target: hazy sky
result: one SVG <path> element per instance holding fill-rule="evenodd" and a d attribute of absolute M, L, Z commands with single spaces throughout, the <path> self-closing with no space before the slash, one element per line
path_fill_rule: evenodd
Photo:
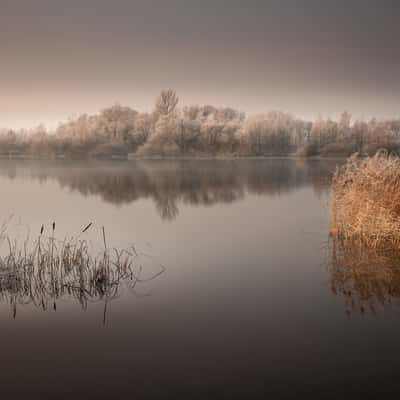
<path fill-rule="evenodd" d="M 52 125 L 57 121 L 81 112 L 95 112 L 117 101 L 140 110 L 150 110 L 160 89 L 170 87 L 177 89 L 183 104 L 210 103 L 217 105 L 230 105 L 251 113 L 277 109 L 288 111 L 311 119 L 319 114 L 335 116 L 345 108 L 359 116 L 400 116 L 400 0 L 120 0 L 0 0 L 0 125 L 15 127 L 27 126 L 41 122 Z"/>

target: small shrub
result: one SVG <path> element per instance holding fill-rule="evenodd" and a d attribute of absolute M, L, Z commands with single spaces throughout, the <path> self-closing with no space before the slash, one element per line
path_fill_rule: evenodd
<path fill-rule="evenodd" d="M 139 148 L 136 154 L 140 157 L 176 157 L 181 155 L 181 152 L 178 146 L 174 144 L 166 144 L 154 143 L 148 142 Z"/>
<path fill-rule="evenodd" d="M 115 156 L 118 157 L 127 157 L 128 155 L 128 149 L 126 145 L 117 143 L 105 143 L 107 144 L 102 144 L 98 145 L 92 150 L 91 150 L 89 154 L 91 157 L 100 158 L 110 158 Z"/>
<path fill-rule="evenodd" d="M 394 153 L 392 152 L 399 153 L 400 148 L 399 144 L 395 142 L 387 142 L 383 144 L 381 143 L 370 143 L 364 146 L 363 151 L 364 154 L 371 157 L 375 155 L 378 151 L 384 150 L 390 153 Z"/>
<path fill-rule="evenodd" d="M 297 156 L 302 157 L 310 157 L 319 155 L 319 151 L 318 146 L 316 143 L 312 143 L 300 147 L 296 152 Z"/>
<path fill-rule="evenodd" d="M 324 146 L 321 150 L 321 155 L 326 157 L 329 156 L 337 156 L 348 157 L 355 153 L 357 150 L 357 146 L 353 143 L 351 142 L 347 143 L 341 142 L 337 142 L 335 143 L 331 143 Z"/>

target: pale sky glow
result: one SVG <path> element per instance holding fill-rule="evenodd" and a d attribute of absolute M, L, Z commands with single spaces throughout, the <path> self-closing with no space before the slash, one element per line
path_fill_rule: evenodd
<path fill-rule="evenodd" d="M 398 78 L 400 67 L 400 51 L 398 47 L 400 2 L 388 0 L 319 1 L 315 0 L 250 0 L 245 3 L 237 0 L 195 1 L 187 0 L 149 1 L 61 0 L 12 1 L 2 0 L 0 16 L 0 52 L 1 56 L 0 93 L 0 126 L 27 127 L 43 122 L 50 127 L 56 126 L 57 122 L 82 112 L 93 113 L 117 101 L 142 111 L 151 109 L 158 93 L 162 88 L 171 87 L 178 92 L 183 104 L 204 103 L 233 106 L 250 113 L 263 112 L 272 109 L 288 111 L 305 118 L 314 118 L 320 114 L 336 116 L 346 108 L 359 117 L 399 116 L 400 84 Z"/>

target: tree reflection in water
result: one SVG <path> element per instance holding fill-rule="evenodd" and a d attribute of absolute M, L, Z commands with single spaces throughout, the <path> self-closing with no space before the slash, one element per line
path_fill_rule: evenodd
<path fill-rule="evenodd" d="M 174 220 L 179 213 L 179 206 L 183 204 L 209 206 L 219 203 L 232 203 L 244 198 L 248 194 L 275 196 L 287 193 L 309 185 L 319 194 L 329 189 L 331 177 L 338 161 L 328 160 L 272 159 L 242 160 L 146 160 L 126 162 L 30 161 L 0 160 L 0 175 L 9 179 L 32 179 L 44 182 L 51 180 L 57 181 L 61 186 L 80 193 L 85 196 L 100 196 L 103 201 L 117 205 L 128 204 L 143 198 L 151 198 L 161 218 L 167 221 Z"/>

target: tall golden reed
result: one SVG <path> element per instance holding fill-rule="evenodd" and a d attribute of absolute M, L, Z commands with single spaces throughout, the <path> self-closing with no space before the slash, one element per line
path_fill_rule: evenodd
<path fill-rule="evenodd" d="M 331 220 L 330 235 L 346 242 L 363 245 L 370 249 L 391 250 L 400 250 L 400 159 L 396 156 L 380 150 L 374 157 L 362 159 L 358 158 L 357 154 L 353 155 L 342 168 L 337 168 L 333 179 L 331 203 Z"/>

